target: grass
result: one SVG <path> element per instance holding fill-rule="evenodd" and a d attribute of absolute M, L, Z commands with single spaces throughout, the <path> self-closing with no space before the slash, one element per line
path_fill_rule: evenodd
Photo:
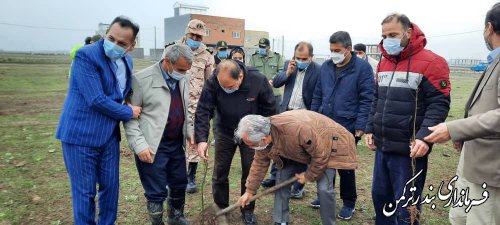
<path fill-rule="evenodd" d="M 0 225 L 7 224 L 72 224 L 72 213 L 69 183 L 63 160 L 60 142 L 54 138 L 60 112 L 66 93 L 68 81 L 67 77 L 70 61 L 67 56 L 48 56 L 13 54 L 0 54 L 0 142 L 3 146 L 0 150 L 0 168 L 1 172 L 0 193 Z M 143 192 L 131 153 L 124 140 L 121 145 L 119 214 L 117 224 L 147 224 L 148 222 Z M 374 214 L 371 198 L 371 188 L 374 152 L 369 150 L 362 144 L 358 150 L 360 163 L 357 172 L 357 190 L 358 194 L 357 211 L 351 221 L 338 221 L 338 224 L 374 224 L 371 219 Z M 459 154 L 448 144 L 436 145 L 430 157 L 426 187 L 431 184 L 436 188 L 443 179 L 446 183 L 455 173 Z M 448 119 L 452 120 L 463 117 L 463 107 L 479 75 L 475 74 L 458 74 L 452 74 L 452 105 Z M 309 202 L 316 197 L 314 184 L 307 184 L 305 192 L 305 198 L 301 200 L 291 200 L 290 208 L 292 224 L 321 224 L 318 210 L 309 207 Z M 448 208 L 444 209 L 438 201 L 438 207 L 433 211 L 428 204 L 424 206 L 422 214 L 424 224 L 448 224 Z M 271 194 L 258 201 L 256 212 L 260 224 L 272 224 L 273 198 Z M 239 180 L 241 173 L 238 154 L 236 154 L 232 166 L 230 177 L 231 202 L 236 202 L 239 195 Z M 190 217 L 197 216 L 201 210 L 201 194 L 186 195 L 186 215 Z M 211 202 L 211 176 L 213 161 L 210 161 L 205 190 L 206 202 Z M 135 70 L 151 66 L 151 62 L 144 60 L 135 60 Z M 198 182 L 200 185 L 204 166 L 199 166 Z M 341 207 L 337 182 L 337 207 Z"/>

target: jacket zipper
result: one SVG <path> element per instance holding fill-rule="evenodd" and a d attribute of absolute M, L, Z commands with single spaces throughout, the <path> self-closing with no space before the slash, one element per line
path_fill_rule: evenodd
<path fill-rule="evenodd" d="M 383 123 L 385 115 L 386 108 L 388 99 L 388 95 L 390 88 L 391 85 L 396 71 L 399 60 L 397 61 L 396 61 L 393 72 L 391 78 L 391 79 L 387 88 L 386 95 L 386 100 L 385 100 L 383 109 L 382 114 L 382 122 Z M 382 143 L 385 143 L 385 131 L 384 127 L 385 127 L 382 123 L 382 139 Z M 384 150 L 384 144 L 382 144 L 382 150 Z"/>

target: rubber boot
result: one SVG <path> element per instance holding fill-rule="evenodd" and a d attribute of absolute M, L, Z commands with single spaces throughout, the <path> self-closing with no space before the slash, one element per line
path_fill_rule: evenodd
<path fill-rule="evenodd" d="M 199 164 L 196 162 L 191 162 L 189 163 L 188 172 L 188 182 L 186 190 L 187 193 L 195 193 L 197 192 L 196 177 L 197 165 Z"/>
<path fill-rule="evenodd" d="M 170 225 L 189 225 L 189 221 L 185 218 L 184 214 L 185 196 L 185 189 L 171 189 L 170 195 L 168 199 L 168 216 L 167 223 Z"/>
<path fill-rule="evenodd" d="M 150 219 L 152 225 L 164 225 L 163 218 L 163 202 L 152 202 L 148 201 L 147 204 L 147 208 Z"/>

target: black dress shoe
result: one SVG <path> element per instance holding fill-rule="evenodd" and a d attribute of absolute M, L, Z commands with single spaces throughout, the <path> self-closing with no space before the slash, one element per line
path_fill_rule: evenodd
<path fill-rule="evenodd" d="M 274 179 L 268 179 L 264 180 L 261 184 L 264 188 L 269 188 L 275 186 L 276 180 Z"/>
<path fill-rule="evenodd" d="M 245 211 L 242 211 L 242 218 L 244 222 L 245 225 L 257 225 L 257 222 L 255 214 L 251 211 L 247 210 L 243 210 Z"/>

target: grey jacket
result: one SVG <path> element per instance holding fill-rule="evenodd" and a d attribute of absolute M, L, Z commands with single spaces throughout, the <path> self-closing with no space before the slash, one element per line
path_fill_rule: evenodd
<path fill-rule="evenodd" d="M 465 154 L 464 167 L 463 174 L 468 181 L 478 184 L 486 182 L 488 186 L 500 187 L 500 54 L 491 65 L 489 65 L 485 73 L 480 79 L 476 85 L 466 105 L 465 112 L 465 119 L 456 120 L 447 123 L 451 138 L 456 142 L 464 142 L 461 154 Z"/>
<path fill-rule="evenodd" d="M 124 124 L 126 135 L 130 148 L 137 154 L 148 148 L 156 153 L 158 147 L 167 123 L 170 105 L 170 90 L 162 74 L 160 67 L 160 62 L 155 64 L 135 74 L 132 79 L 132 93 L 128 96 L 127 100 L 130 104 L 142 107 L 142 111 L 138 119 L 132 119 Z M 179 81 L 178 88 L 180 88 L 183 102 L 185 119 L 183 129 L 183 133 L 186 138 L 193 136 L 194 130 L 193 117 L 191 113 L 187 110 L 189 106 L 189 96 L 188 83 L 189 77 L 186 77 Z"/>

